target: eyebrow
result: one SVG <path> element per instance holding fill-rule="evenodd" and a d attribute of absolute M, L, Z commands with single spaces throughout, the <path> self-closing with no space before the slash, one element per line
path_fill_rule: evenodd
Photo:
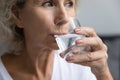
<path fill-rule="evenodd" d="M 34 3 L 39 3 L 37 2 L 42 3 L 44 1 L 57 1 L 55 0 L 33 0 Z M 75 1 L 76 4 L 78 0 L 71 0 L 71 1 Z M 69 1 L 70 1 L 70 0 L 69 0 Z"/>
<path fill-rule="evenodd" d="M 43 2 L 45 0 L 33 0 L 34 3 Z"/>

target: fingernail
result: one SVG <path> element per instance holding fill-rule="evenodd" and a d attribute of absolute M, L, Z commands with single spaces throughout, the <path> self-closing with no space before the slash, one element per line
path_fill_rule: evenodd
<path fill-rule="evenodd" d="M 67 60 L 68 62 L 73 60 L 73 58 L 74 57 L 70 56 L 66 58 L 66 62 Z"/>
<path fill-rule="evenodd" d="M 62 53 L 59 54 L 63 59 L 64 55 L 63 53 Z"/>
<path fill-rule="evenodd" d="M 71 52 L 75 55 L 79 53 L 76 51 Z"/>
<path fill-rule="evenodd" d="M 78 28 L 74 30 L 76 31 L 74 32 L 77 32 L 82 31 L 80 30 L 82 29 Z"/>
<path fill-rule="evenodd" d="M 83 41 L 84 40 L 80 39 L 75 42 L 77 43 L 82 43 Z"/>

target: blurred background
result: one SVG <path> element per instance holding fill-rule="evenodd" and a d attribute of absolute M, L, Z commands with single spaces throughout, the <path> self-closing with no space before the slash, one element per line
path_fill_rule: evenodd
<path fill-rule="evenodd" d="M 111 72 L 114 78 L 114 80 L 120 80 L 120 76 L 119 78 L 120 72 L 120 62 L 119 64 L 120 60 L 120 0 L 80 0 L 78 7 L 77 17 L 78 17 L 82 26 L 86 26 L 93 27 L 96 31 L 97 33 L 105 43 L 108 47 L 108 54 L 109 58 L 108 61 L 110 69 Z M 1 53 L 5 51 L 5 49 L 0 47 L 1 51 L 2 51 Z"/>
<path fill-rule="evenodd" d="M 120 80 L 119 74 L 120 72 L 120 62 L 119 64 L 120 58 L 120 0 L 80 0 L 78 7 L 77 17 L 78 17 L 82 26 L 86 26 L 93 27 L 96 31 L 97 33 L 102 39 L 108 47 L 108 54 L 109 58 L 108 62 L 109 64 L 110 70 L 114 78 L 114 80 Z"/>

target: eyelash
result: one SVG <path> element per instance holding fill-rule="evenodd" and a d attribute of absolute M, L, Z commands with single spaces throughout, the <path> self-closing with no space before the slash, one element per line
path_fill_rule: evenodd
<path fill-rule="evenodd" d="M 65 3 L 65 6 L 71 8 L 69 7 L 73 7 L 73 5 L 74 5 L 72 1 L 69 1 Z M 66 6 L 66 4 L 67 4 L 67 5 Z"/>
<path fill-rule="evenodd" d="M 51 1 L 47 1 L 43 3 L 42 6 L 45 7 L 52 7 L 56 5 Z"/>
<path fill-rule="evenodd" d="M 57 6 L 51 1 L 47 1 L 41 4 L 43 5 L 41 6 L 46 7 L 50 7 Z M 73 7 L 74 3 L 72 1 L 68 1 L 64 4 L 65 6 L 71 8 L 69 7 Z"/>

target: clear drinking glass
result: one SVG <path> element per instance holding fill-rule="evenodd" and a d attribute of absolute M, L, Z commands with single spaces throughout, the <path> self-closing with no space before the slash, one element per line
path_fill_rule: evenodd
<path fill-rule="evenodd" d="M 76 18 L 69 18 L 70 24 L 67 26 L 69 26 L 67 31 L 66 34 L 62 35 L 55 35 L 56 41 L 58 45 L 59 49 L 60 47 L 61 53 L 60 51 L 61 55 L 64 55 L 61 57 L 66 58 L 68 56 L 72 55 L 73 51 L 77 50 L 78 52 L 79 50 L 79 54 L 82 50 L 83 52 L 84 47 L 79 47 L 75 45 L 75 42 L 76 40 L 82 38 L 80 37 L 84 37 L 84 35 L 79 35 L 74 33 L 75 28 L 80 27 L 81 27 L 79 20 Z"/>

